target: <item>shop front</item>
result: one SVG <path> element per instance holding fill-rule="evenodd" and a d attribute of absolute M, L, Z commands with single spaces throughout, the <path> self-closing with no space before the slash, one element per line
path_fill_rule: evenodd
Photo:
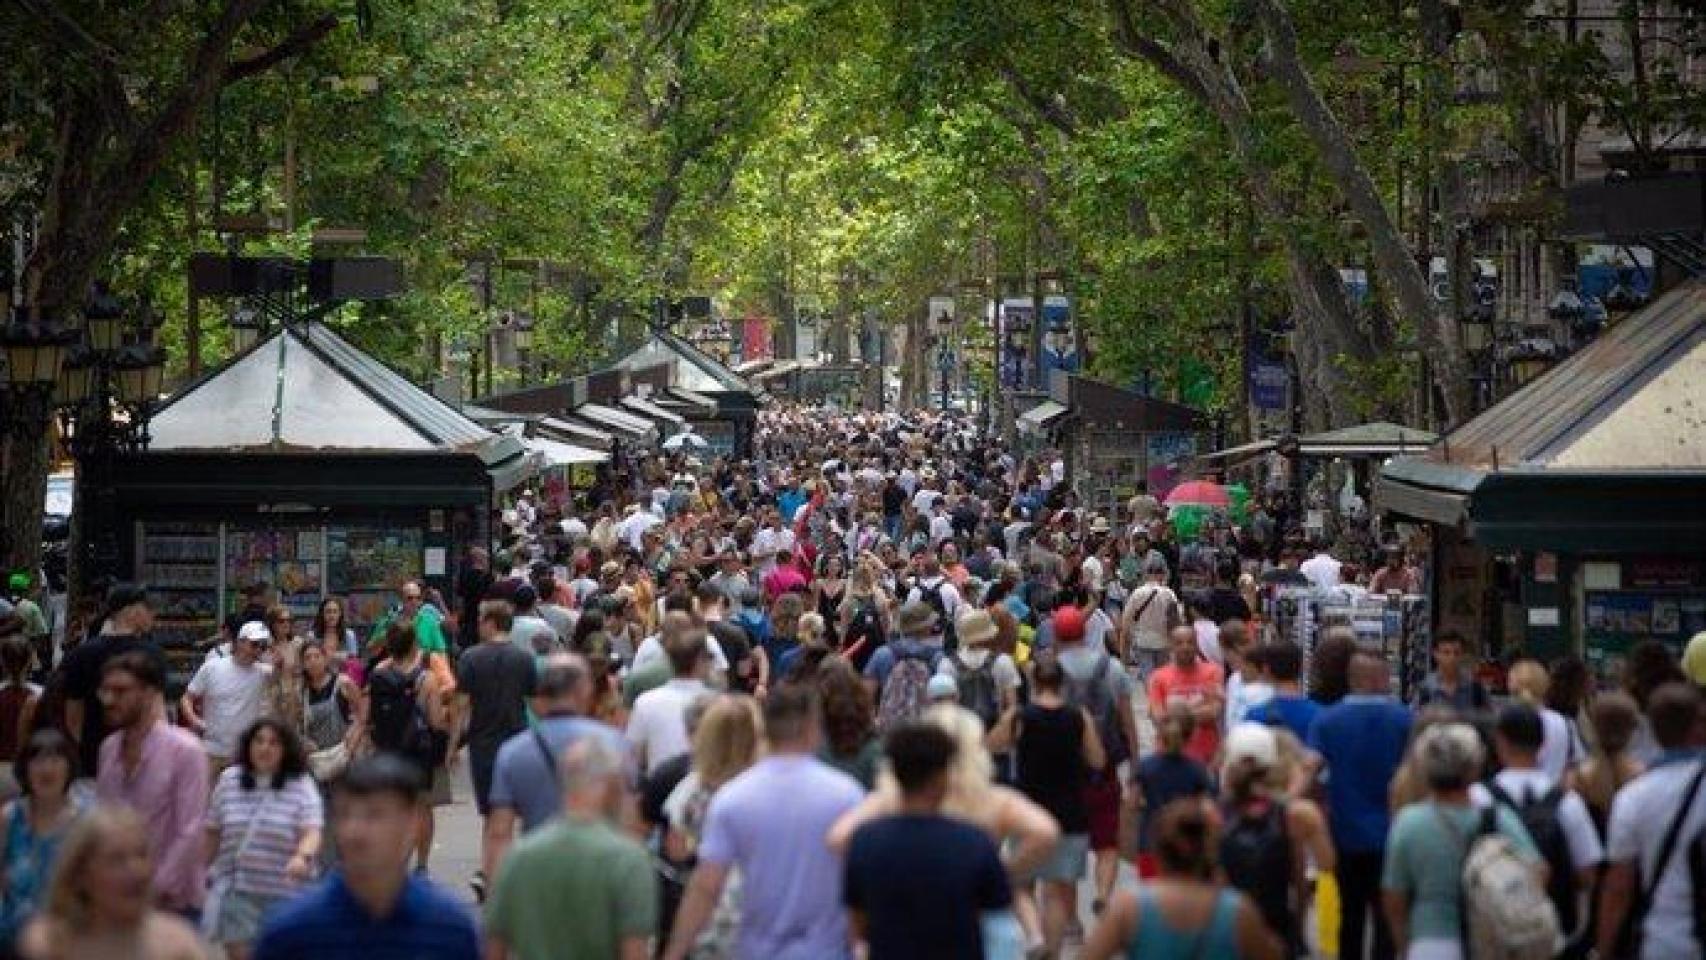
<path fill-rule="evenodd" d="M 152 420 L 150 450 L 121 458 L 114 472 L 121 559 L 126 575 L 145 585 L 158 607 L 157 639 L 179 651 L 214 634 L 223 615 L 241 608 L 246 592 L 260 586 L 294 614 L 304 632 L 325 596 L 345 598 L 350 623 L 361 631 L 394 604 L 402 582 L 415 578 L 452 596 L 452 584 L 469 546 L 489 546 L 491 512 L 497 496 L 523 482 L 536 466 L 518 438 L 489 430 L 351 346 L 326 327 L 312 323 L 275 333 L 168 400 Z"/>
<path fill-rule="evenodd" d="M 1423 456 L 1394 459 L 1383 467 L 1375 504 L 1390 520 L 1426 522 L 1434 532 L 1436 633 L 1459 632 L 1505 660 L 1519 651 L 1543 658 L 1579 652 L 1604 676 L 1614 676 L 1632 644 L 1654 639 L 1676 650 L 1706 624 L 1706 286 L 1694 281 L 1670 292 L 1511 396 L 1447 435 Z"/>

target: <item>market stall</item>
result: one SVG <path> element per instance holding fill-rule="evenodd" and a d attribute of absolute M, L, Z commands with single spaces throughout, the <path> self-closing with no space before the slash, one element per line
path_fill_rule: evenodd
<path fill-rule="evenodd" d="M 1434 527 L 1436 585 L 1439 622 L 1486 641 L 1491 652 L 1523 650 L 1545 657 L 1579 651 L 1604 673 L 1614 673 L 1631 643 L 1652 638 L 1678 649 L 1693 633 L 1706 628 L 1706 283 L 1693 281 L 1676 288 L 1489 410 L 1449 433 L 1423 456 L 1394 459 L 1382 469 L 1375 504 L 1393 519 L 1422 521 Z"/>
<path fill-rule="evenodd" d="M 201 641 L 215 632 L 219 616 L 240 606 L 244 589 L 265 584 L 298 619 L 311 619 L 324 596 L 346 597 L 351 623 L 363 628 L 387 609 L 404 579 L 417 578 L 448 592 L 467 547 L 489 544 L 490 512 L 496 496 L 524 481 L 532 466 L 520 439 L 489 430 L 349 344 L 323 324 L 307 323 L 267 337 L 167 400 L 151 421 L 152 443 L 148 452 L 123 457 L 114 472 L 124 574 L 146 584 L 157 606 L 156 636 L 169 646 Z"/>
<path fill-rule="evenodd" d="M 637 371 L 661 365 L 668 366 L 668 393 L 680 389 L 715 405 L 709 412 L 685 407 L 680 410 L 697 433 L 707 439 L 710 455 L 732 454 L 738 457 L 750 456 L 757 409 L 769 398 L 764 392 L 692 343 L 668 330 L 657 329 L 646 343 L 616 363 L 618 369 Z"/>

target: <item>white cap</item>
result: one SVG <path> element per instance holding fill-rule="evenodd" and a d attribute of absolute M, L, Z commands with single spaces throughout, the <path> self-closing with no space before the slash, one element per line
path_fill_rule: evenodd
<path fill-rule="evenodd" d="M 238 639 L 266 643 L 270 642 L 272 636 L 266 625 L 260 621 L 249 621 L 241 626 L 238 633 Z"/>
<path fill-rule="evenodd" d="M 1246 760 L 1260 769 L 1271 769 L 1279 763 L 1278 741 L 1272 729 L 1262 724 L 1245 722 L 1237 724 L 1227 733 L 1224 743 L 1224 767 L 1229 769 Z"/>

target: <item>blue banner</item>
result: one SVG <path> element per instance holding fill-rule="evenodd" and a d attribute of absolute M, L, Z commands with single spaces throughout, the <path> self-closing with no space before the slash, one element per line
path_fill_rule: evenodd
<path fill-rule="evenodd" d="M 1289 372 L 1285 364 L 1252 358 L 1249 367 L 1249 396 L 1251 405 L 1257 409 L 1271 411 L 1282 411 L 1288 408 L 1288 397 L 1290 382 Z"/>

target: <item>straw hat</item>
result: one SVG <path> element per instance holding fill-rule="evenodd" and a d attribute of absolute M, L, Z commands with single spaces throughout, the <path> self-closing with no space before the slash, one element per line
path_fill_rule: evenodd
<path fill-rule="evenodd" d="M 959 616 L 957 620 L 957 635 L 960 642 L 969 646 L 978 646 L 990 643 L 997 635 L 997 626 L 989 613 L 981 609 L 970 609 Z"/>
<path fill-rule="evenodd" d="M 939 619 L 934 609 L 922 601 L 912 601 L 902 605 L 897 618 L 897 626 L 900 633 L 907 636 L 915 636 L 933 631 Z"/>

